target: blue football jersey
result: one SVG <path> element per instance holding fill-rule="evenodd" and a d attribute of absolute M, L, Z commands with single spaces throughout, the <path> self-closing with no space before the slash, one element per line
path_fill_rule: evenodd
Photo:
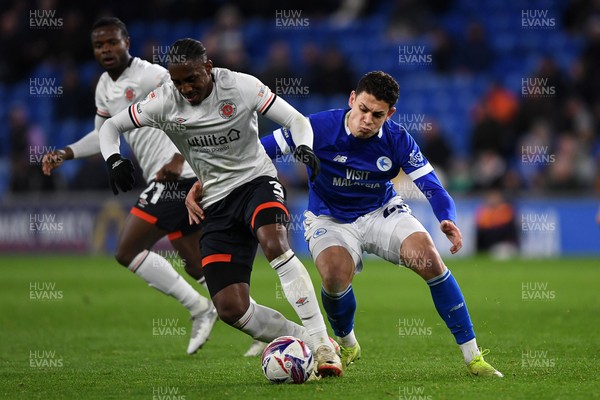
<path fill-rule="evenodd" d="M 321 163 L 321 171 L 314 182 L 310 182 L 308 210 L 317 215 L 329 215 L 342 222 L 351 222 L 361 216 L 379 208 L 397 194 L 390 180 L 397 176 L 401 169 L 414 181 L 419 178 L 433 172 L 433 168 L 422 154 L 417 144 L 407 131 L 398 124 L 390 120 L 386 121 L 377 135 L 367 139 L 357 139 L 350 132 L 345 123 L 346 110 L 321 111 L 308 117 L 314 132 L 313 148 Z M 286 153 L 295 149 L 290 132 L 283 128 L 273 135 L 280 151 Z"/>

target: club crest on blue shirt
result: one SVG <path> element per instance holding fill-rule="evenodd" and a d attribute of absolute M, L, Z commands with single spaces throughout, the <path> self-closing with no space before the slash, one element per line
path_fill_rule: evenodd
<path fill-rule="evenodd" d="M 326 233 L 328 231 L 324 228 L 320 228 L 316 230 L 313 235 L 313 238 L 316 238 Z"/>
<path fill-rule="evenodd" d="M 392 166 L 392 162 L 391 159 L 385 156 L 380 156 L 377 160 L 376 164 L 378 169 L 381 171 L 385 172 L 390 170 Z"/>
<path fill-rule="evenodd" d="M 411 165 L 416 168 L 423 166 L 425 163 L 424 158 L 421 152 L 416 152 L 416 150 L 412 150 L 410 154 L 408 162 Z"/>

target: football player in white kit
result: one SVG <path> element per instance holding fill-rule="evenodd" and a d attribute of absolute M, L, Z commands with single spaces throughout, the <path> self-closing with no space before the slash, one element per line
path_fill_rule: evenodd
<path fill-rule="evenodd" d="M 117 261 L 143 279 L 151 286 L 164 293 L 173 296 L 190 311 L 192 320 L 191 338 L 187 350 L 189 354 L 195 353 L 206 341 L 217 318 L 216 310 L 209 299 L 202 296 L 159 254 L 151 251 L 152 246 L 165 235 L 184 261 L 186 272 L 205 286 L 198 243 L 200 232 L 199 226 L 190 226 L 186 217 L 185 196 L 189 187 L 196 181 L 194 173 L 174 145 L 164 133 L 152 127 L 146 127 L 123 132 L 141 166 L 145 180 L 149 184 L 131 210 L 120 235 L 116 257 Z M 96 106 L 95 129 L 78 141 L 54 152 L 46 154 L 42 163 L 43 172 L 48 175 L 65 160 L 86 157 L 101 153 L 97 132 L 107 119 L 143 98 L 148 93 L 169 79 L 169 75 L 165 68 L 131 56 L 129 52 L 129 37 L 125 24 L 117 18 L 101 18 L 93 26 L 91 34 L 94 56 L 105 71 L 100 78 L 96 88 Z"/>
<path fill-rule="evenodd" d="M 111 178 L 122 191 L 132 189 L 131 161 L 121 157 L 119 150 L 119 133 L 146 126 L 159 127 L 168 135 L 189 163 L 204 187 L 200 205 L 204 210 L 201 244 L 202 264 L 210 293 L 221 320 L 259 340 L 268 342 L 282 335 L 290 335 L 306 340 L 314 352 L 319 376 L 339 376 L 344 374 L 340 359 L 329 339 L 312 283 L 304 266 L 289 247 L 286 224 L 290 216 L 285 203 L 285 190 L 278 180 L 276 171 L 259 140 L 257 114 L 261 113 L 276 122 L 292 129 L 297 147 L 295 155 L 312 168 L 314 179 L 318 173 L 319 163 L 312 150 L 313 129 L 301 114 L 253 76 L 213 67 L 201 42 L 191 39 L 180 39 L 170 47 L 168 57 L 171 80 L 149 93 L 146 98 L 107 120 L 99 132 L 101 150 L 108 166 Z M 286 297 L 302 321 L 303 327 L 288 320 L 278 311 L 249 302 L 249 284 L 253 261 L 259 243 L 272 268 L 277 271 Z M 148 136 L 157 136 L 148 130 Z"/>

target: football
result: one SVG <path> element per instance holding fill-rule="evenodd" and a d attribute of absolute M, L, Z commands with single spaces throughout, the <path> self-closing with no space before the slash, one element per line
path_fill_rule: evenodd
<path fill-rule="evenodd" d="M 267 345 L 262 354 L 262 369 L 265 376 L 270 382 L 277 383 L 290 383 L 301 384 L 308 380 L 313 370 L 314 366 L 313 356 L 311 351 L 307 345 L 300 339 L 290 336 L 283 336 L 277 338 Z"/>

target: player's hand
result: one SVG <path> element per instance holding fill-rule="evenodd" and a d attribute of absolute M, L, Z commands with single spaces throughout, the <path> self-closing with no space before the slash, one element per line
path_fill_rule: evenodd
<path fill-rule="evenodd" d="M 294 154 L 295 158 L 299 161 L 305 164 L 310 168 L 312 172 L 310 178 L 311 182 L 315 180 L 317 176 L 320 172 L 320 161 L 314 152 L 311 148 L 305 145 L 301 145 L 296 148 Z"/>
<path fill-rule="evenodd" d="M 116 153 L 109 157 L 106 161 L 109 171 L 112 189 L 114 194 L 117 195 L 119 189 L 124 192 L 126 192 L 132 189 L 135 182 L 134 174 L 134 167 L 131 161 L 122 157 L 120 154 Z"/>
<path fill-rule="evenodd" d="M 453 245 L 450 249 L 451 253 L 454 254 L 458 252 L 462 247 L 462 235 L 459 229 L 452 221 L 448 220 L 443 220 L 440 225 L 441 230 L 447 237 Z"/>
<path fill-rule="evenodd" d="M 190 225 L 196 224 L 200 224 L 200 221 L 205 218 L 203 209 L 200 207 L 199 202 L 201 200 L 203 191 L 203 186 L 201 182 L 197 180 L 193 185 L 186 197 L 185 203 L 188 213 L 189 221 Z"/>
<path fill-rule="evenodd" d="M 165 181 L 177 181 L 181 175 L 183 171 L 183 166 L 185 160 L 181 154 L 177 153 L 173 156 L 171 161 L 163 166 L 157 173 L 155 177 L 155 180 L 160 182 Z"/>
<path fill-rule="evenodd" d="M 73 151 L 68 147 L 63 150 L 56 150 L 48 153 L 43 156 L 42 163 L 42 168 L 44 175 L 51 176 L 51 171 L 59 166 L 66 160 L 73 158 Z"/>

